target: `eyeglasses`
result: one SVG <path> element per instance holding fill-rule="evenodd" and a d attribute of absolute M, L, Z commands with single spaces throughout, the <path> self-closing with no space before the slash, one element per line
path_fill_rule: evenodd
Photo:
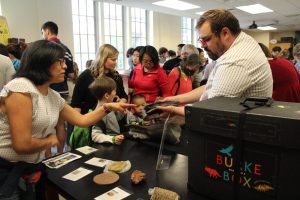
<path fill-rule="evenodd" d="M 152 60 L 144 60 L 143 58 L 142 63 L 145 64 L 154 64 Z"/>
<path fill-rule="evenodd" d="M 212 39 L 213 33 L 211 35 L 200 38 L 200 37 L 199 35 L 198 41 L 203 45 L 205 45 Z"/>
<path fill-rule="evenodd" d="M 64 58 L 60 58 L 62 59 L 58 59 L 58 61 L 62 67 L 64 66 L 66 62 Z"/>

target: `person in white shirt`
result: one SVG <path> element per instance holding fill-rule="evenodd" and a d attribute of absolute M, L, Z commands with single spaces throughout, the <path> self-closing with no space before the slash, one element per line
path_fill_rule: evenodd
<path fill-rule="evenodd" d="M 12 78 L 12 77 L 15 73 L 15 70 L 13 65 L 11 61 L 8 57 L 1 55 L 0 56 L 0 91 L 2 90 L 3 86 L 7 84 Z"/>
<path fill-rule="evenodd" d="M 272 97 L 272 88 L 273 82 L 271 70 L 267 60 L 257 42 L 248 35 L 241 31 L 239 23 L 237 19 L 232 13 L 227 10 L 218 9 L 214 9 L 208 11 L 201 16 L 197 23 L 196 28 L 199 35 L 198 41 L 211 59 L 216 61 L 216 64 L 211 72 L 206 85 L 197 88 L 188 93 L 176 96 L 164 98 L 164 101 L 177 101 L 181 103 L 189 103 L 204 100 L 218 96 L 235 97 Z M 184 115 L 184 107 L 176 107 L 170 106 L 168 107 L 158 107 L 158 108 L 167 112 L 173 112 L 180 115 Z"/>

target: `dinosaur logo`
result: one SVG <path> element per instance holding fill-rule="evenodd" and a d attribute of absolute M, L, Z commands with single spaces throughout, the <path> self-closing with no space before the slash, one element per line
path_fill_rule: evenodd
<path fill-rule="evenodd" d="M 210 168 L 206 166 L 205 165 L 205 169 L 204 169 L 209 175 L 211 177 L 216 179 L 221 177 L 221 175 L 214 169 Z"/>
<path fill-rule="evenodd" d="M 231 145 L 226 148 L 222 148 L 221 150 L 217 150 L 223 154 L 225 154 L 229 156 L 229 157 L 233 156 L 231 154 L 231 152 L 234 148 L 233 145 Z"/>

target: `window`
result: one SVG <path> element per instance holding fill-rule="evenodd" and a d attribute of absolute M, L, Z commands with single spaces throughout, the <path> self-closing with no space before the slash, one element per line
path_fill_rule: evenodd
<path fill-rule="evenodd" d="M 108 43 L 112 45 L 117 48 L 119 52 L 118 61 L 118 69 L 124 69 L 124 58 L 123 51 L 124 53 L 123 36 L 123 16 L 122 7 L 123 6 L 109 3 L 104 3 L 103 6 L 104 6 L 103 10 L 104 14 L 104 43 Z"/>
<path fill-rule="evenodd" d="M 182 17 L 181 20 L 181 29 L 182 43 L 187 44 L 192 44 L 192 29 L 191 22 L 192 22 L 191 18 L 186 17 Z"/>
<path fill-rule="evenodd" d="M 131 8 L 131 23 L 132 47 L 141 46 L 145 46 L 146 44 L 146 32 L 147 34 L 146 25 L 146 12 L 144 9 L 136 8 Z"/>
<path fill-rule="evenodd" d="M 83 71 L 85 68 L 87 60 L 95 58 L 95 34 L 94 25 L 95 27 L 94 18 L 94 7 L 93 0 L 72 0 L 72 13 L 73 25 L 74 47 L 74 60 L 78 65 L 80 71 Z"/>
<path fill-rule="evenodd" d="M 201 46 L 198 40 L 198 34 L 196 30 L 196 29 L 192 31 L 193 35 L 192 33 L 193 37 L 193 43 L 195 47 L 201 47 Z M 196 19 L 192 20 L 193 22 L 193 27 L 196 27 L 197 23 L 197 20 Z"/>

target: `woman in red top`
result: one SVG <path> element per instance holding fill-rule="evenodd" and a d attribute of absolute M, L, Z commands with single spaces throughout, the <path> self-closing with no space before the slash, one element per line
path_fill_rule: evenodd
<path fill-rule="evenodd" d="M 164 70 L 159 66 L 159 62 L 158 53 L 156 49 L 152 46 L 147 45 L 140 50 L 140 54 L 139 59 L 141 64 L 136 66 L 134 70 L 132 79 L 128 81 L 129 87 L 134 89 L 133 95 L 142 94 L 146 99 L 146 103 L 154 103 L 158 96 L 166 97 L 171 95 L 170 89 L 167 76 Z"/>
<path fill-rule="evenodd" d="M 286 59 L 280 58 L 272 58 L 272 56 L 268 48 L 264 45 L 260 43 L 259 44 L 269 61 L 270 66 L 272 71 L 273 81 L 273 96 L 272 94 L 273 99 L 278 101 L 293 102 L 300 102 L 300 78 L 299 74 L 294 66 L 291 62 Z"/>

